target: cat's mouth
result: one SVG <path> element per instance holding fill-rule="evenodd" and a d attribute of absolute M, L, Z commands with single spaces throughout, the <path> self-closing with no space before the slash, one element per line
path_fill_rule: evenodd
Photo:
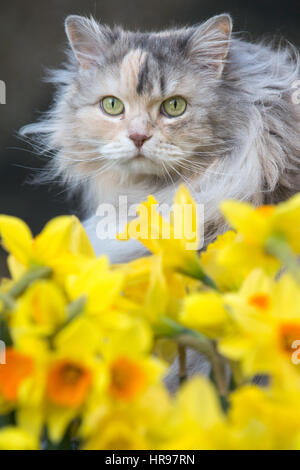
<path fill-rule="evenodd" d="M 150 156 L 145 155 L 141 150 L 133 155 L 129 158 L 121 162 L 121 166 L 125 171 L 129 171 L 133 173 L 140 174 L 147 174 L 158 175 L 161 171 L 160 166 L 156 160 Z"/>
<path fill-rule="evenodd" d="M 151 163 L 152 159 L 148 156 L 146 156 L 141 150 L 133 155 L 127 160 L 130 162 L 134 161 L 137 162 L 143 162 L 150 161 Z"/>
<path fill-rule="evenodd" d="M 133 159 L 142 160 L 140 159 L 144 160 L 148 158 L 141 152 L 140 152 L 132 158 L 135 158 Z"/>

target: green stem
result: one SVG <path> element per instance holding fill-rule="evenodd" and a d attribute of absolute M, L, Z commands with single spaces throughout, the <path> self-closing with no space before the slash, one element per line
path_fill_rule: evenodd
<path fill-rule="evenodd" d="M 203 335 L 193 330 L 183 327 L 172 319 L 162 316 L 159 323 L 155 327 L 155 331 L 156 335 L 170 337 L 176 341 L 181 346 L 192 348 L 205 356 L 210 361 L 212 369 L 214 381 L 221 396 L 226 396 L 228 393 L 228 386 L 226 374 L 226 359 L 218 353 L 214 343 Z"/>
<path fill-rule="evenodd" d="M 49 337 L 50 346 L 53 348 L 54 346 L 54 340 L 57 334 L 61 331 L 76 317 L 83 311 L 86 303 L 86 297 L 82 296 L 77 299 L 69 304 L 67 307 L 67 320 L 63 324 L 56 328 L 56 329 L 53 334 Z"/>
<path fill-rule="evenodd" d="M 189 333 L 194 331 L 184 327 L 175 321 L 168 317 L 161 315 L 158 322 L 157 323 L 153 325 L 155 335 L 159 337 L 174 337 L 185 332 Z"/>
<path fill-rule="evenodd" d="M 219 289 L 215 282 L 208 276 L 205 274 L 202 279 L 203 284 L 204 284 L 209 287 L 217 291 L 219 291 Z"/>
<path fill-rule="evenodd" d="M 4 310 L 13 310 L 15 306 L 15 303 L 13 298 L 8 293 L 4 293 L 0 292 L 0 301 L 3 302 Z"/>
<path fill-rule="evenodd" d="M 82 295 L 77 299 L 70 303 L 67 308 L 67 316 L 68 320 L 64 326 L 69 323 L 78 315 L 84 310 L 86 303 L 87 299 L 85 295 Z"/>
<path fill-rule="evenodd" d="M 225 359 L 217 352 L 213 343 L 208 340 L 204 341 L 199 339 L 194 336 L 184 334 L 177 337 L 176 339 L 179 344 L 193 349 L 204 355 L 210 361 L 212 369 L 212 377 L 219 392 L 220 396 L 226 396 L 228 393 L 228 386 L 226 374 L 226 363 Z"/>
<path fill-rule="evenodd" d="M 277 234 L 279 235 L 273 235 L 268 238 L 265 245 L 265 249 L 267 254 L 275 256 L 292 274 L 297 281 L 300 282 L 300 275 L 299 266 L 297 260 L 286 239 L 283 235 Z"/>
<path fill-rule="evenodd" d="M 179 272 L 195 279 L 196 279 L 200 280 L 203 284 L 215 290 L 219 291 L 219 289 L 215 282 L 205 273 L 198 258 L 195 258 L 195 260 L 190 260 L 192 261 L 186 265 L 188 266 L 184 267 L 182 267 L 177 271 Z"/>
<path fill-rule="evenodd" d="M 51 268 L 44 266 L 33 268 L 25 273 L 11 288 L 8 292 L 8 295 L 13 298 L 16 298 L 23 294 L 23 293 L 31 283 L 35 281 L 35 280 L 48 278 L 52 272 Z"/>

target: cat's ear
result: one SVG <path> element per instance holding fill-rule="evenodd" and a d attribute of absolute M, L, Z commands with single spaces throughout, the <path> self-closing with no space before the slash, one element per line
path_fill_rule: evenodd
<path fill-rule="evenodd" d="M 221 76 L 229 49 L 232 29 L 232 20 L 229 14 L 224 14 L 215 16 L 196 28 L 194 30 L 188 42 L 189 54 L 193 60 L 203 64 L 208 67 L 215 73 L 217 78 Z"/>
<path fill-rule="evenodd" d="M 65 28 L 67 37 L 71 47 L 80 67 L 85 69 L 89 68 L 97 63 L 97 59 L 104 51 L 107 46 L 108 36 L 108 28 L 104 26 L 103 27 L 92 18 L 90 19 L 81 16 L 71 15 L 65 19 Z"/>

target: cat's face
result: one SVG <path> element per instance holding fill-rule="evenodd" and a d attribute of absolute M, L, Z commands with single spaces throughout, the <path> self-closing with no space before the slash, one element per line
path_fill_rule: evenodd
<path fill-rule="evenodd" d="M 214 105 L 214 89 L 222 72 L 224 59 L 227 53 L 231 26 L 229 17 L 223 15 L 212 20 L 200 28 L 191 28 L 152 34 L 130 33 L 119 30 L 111 30 L 92 21 L 77 17 L 70 17 L 67 21 L 67 32 L 77 63 L 74 81 L 61 103 L 62 118 L 59 139 L 64 148 L 64 162 L 71 162 L 76 171 L 85 174 L 102 174 L 106 171 L 113 171 L 129 175 L 154 175 L 162 177 L 169 177 L 191 170 L 191 160 L 203 155 L 209 158 L 214 148 L 214 131 L 209 112 Z"/>

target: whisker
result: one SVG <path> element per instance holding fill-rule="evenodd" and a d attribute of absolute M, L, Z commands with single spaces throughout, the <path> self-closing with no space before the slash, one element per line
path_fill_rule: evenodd
<path fill-rule="evenodd" d="M 179 177 L 179 178 L 183 180 L 188 188 L 190 188 L 190 183 L 184 175 L 179 173 L 179 171 L 171 164 L 170 166 L 173 172 L 174 170 L 175 172 Z"/>
<path fill-rule="evenodd" d="M 173 179 L 169 171 L 168 170 L 168 169 L 164 162 L 162 160 L 163 167 L 167 174 L 170 179 L 171 182 L 174 187 L 175 187 L 175 184 Z"/>

